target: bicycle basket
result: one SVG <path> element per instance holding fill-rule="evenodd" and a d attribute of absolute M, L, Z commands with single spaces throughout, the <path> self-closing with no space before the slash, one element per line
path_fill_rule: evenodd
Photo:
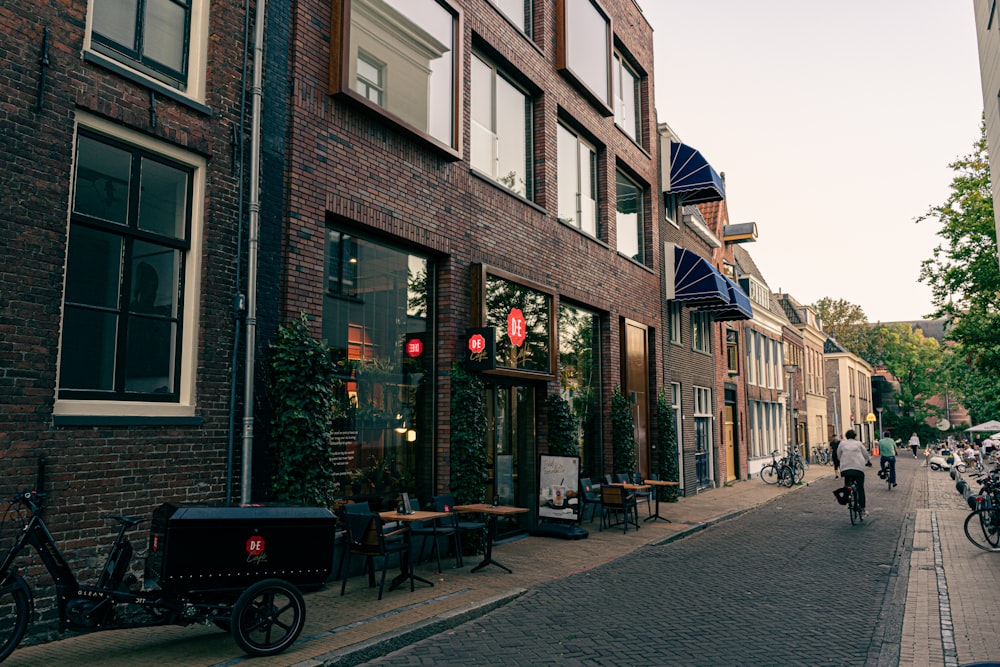
<path fill-rule="evenodd" d="M 849 501 L 850 497 L 851 491 L 850 487 L 845 486 L 834 490 L 833 492 L 839 504 L 843 505 L 847 505 Z"/>

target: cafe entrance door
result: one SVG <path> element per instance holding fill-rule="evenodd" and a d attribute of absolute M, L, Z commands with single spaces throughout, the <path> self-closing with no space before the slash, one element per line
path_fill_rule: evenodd
<path fill-rule="evenodd" d="M 514 386 L 491 384 L 486 387 L 487 433 L 487 457 L 490 473 L 487 485 L 487 501 L 492 502 L 493 495 L 499 495 L 501 504 L 531 508 L 527 514 L 513 515 L 514 523 L 499 522 L 498 527 L 499 535 L 521 532 L 527 529 L 537 511 L 537 495 L 535 487 L 537 479 L 535 437 L 535 388 L 531 386 Z"/>

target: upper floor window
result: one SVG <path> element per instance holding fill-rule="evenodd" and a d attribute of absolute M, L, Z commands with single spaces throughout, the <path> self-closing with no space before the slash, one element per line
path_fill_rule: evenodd
<path fill-rule="evenodd" d="M 332 40 L 331 69 L 331 92 L 349 94 L 406 128 L 414 130 L 453 150 L 458 150 L 457 115 L 457 66 L 459 56 L 457 34 L 459 15 L 445 0 L 342 0 L 333 4 L 333 23 L 340 26 L 349 20 L 349 29 L 343 34 L 335 34 Z"/>
<path fill-rule="evenodd" d="M 610 19 L 594 0 L 562 0 L 562 15 L 557 16 L 557 66 L 572 75 L 594 99 L 606 108 L 609 116 L 612 109 L 611 78 L 611 36 Z"/>
<path fill-rule="evenodd" d="M 617 246 L 618 252 L 629 257 L 638 262 L 644 263 L 646 258 L 643 219 L 643 192 L 641 187 L 621 171 L 617 171 L 616 208 Z"/>
<path fill-rule="evenodd" d="M 707 313 L 695 312 L 690 313 L 692 337 L 692 348 L 696 351 L 707 353 L 711 351 L 710 344 L 710 317 Z"/>
<path fill-rule="evenodd" d="M 681 334 L 682 330 L 681 319 L 681 302 L 675 301 L 670 301 L 668 307 L 668 315 L 669 339 L 671 343 L 677 344 L 681 344 Z"/>
<path fill-rule="evenodd" d="M 529 96 L 501 74 L 495 66 L 477 54 L 472 59 L 471 106 L 471 166 L 524 198 L 529 196 L 530 119 L 531 110 Z"/>
<path fill-rule="evenodd" d="M 196 309 L 197 260 L 192 250 L 194 200 L 199 173 L 197 162 L 172 148 L 135 143 L 81 129 L 77 141 L 68 250 L 59 372 L 59 398 L 178 403 L 192 396 L 196 312 L 185 313 L 185 303 Z"/>
<path fill-rule="evenodd" d="M 122 62 L 129 67 L 185 92 L 190 89 L 189 72 L 193 65 L 202 66 L 203 49 L 199 37 L 207 31 L 205 18 L 201 10 L 207 10 L 207 3 L 200 0 L 92 0 L 90 42 L 90 48 L 101 54 Z"/>
<path fill-rule="evenodd" d="M 527 35 L 531 35 L 531 12 L 532 0 L 490 0 L 507 18 L 523 32 Z"/>
<path fill-rule="evenodd" d="M 731 329 L 726 329 L 726 348 L 727 370 L 728 374 L 738 374 L 740 365 L 739 362 L 739 338 L 738 331 Z"/>
<path fill-rule="evenodd" d="M 613 67 L 613 82 L 615 123 L 634 141 L 639 142 L 641 135 L 641 122 L 639 110 L 639 77 L 625 61 L 621 54 L 615 52 Z"/>
<path fill-rule="evenodd" d="M 590 235 L 597 238 L 597 152 L 591 145 L 563 125 L 558 125 L 557 165 L 558 171 L 558 217 Z"/>

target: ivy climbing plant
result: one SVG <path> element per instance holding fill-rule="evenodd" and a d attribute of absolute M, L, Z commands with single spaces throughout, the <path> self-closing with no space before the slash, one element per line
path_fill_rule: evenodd
<path fill-rule="evenodd" d="M 628 398 L 623 395 L 618 385 L 613 389 L 611 409 L 613 461 L 614 473 L 630 473 L 636 469 L 636 464 L 634 430 L 634 422 L 632 414 L 632 405 Z"/>
<path fill-rule="evenodd" d="M 487 422 L 482 380 L 468 373 L 461 365 L 453 364 L 451 371 L 451 390 L 450 467 L 451 471 L 450 486 L 458 504 L 483 503 L 486 498 L 486 485 L 488 481 L 488 466 L 486 446 Z"/>
<path fill-rule="evenodd" d="M 577 425 L 568 402 L 558 394 L 552 394 L 546 397 L 546 408 L 548 420 L 548 450 L 550 454 L 557 456 L 579 456 L 579 450 L 577 436 Z"/>
<path fill-rule="evenodd" d="M 677 441 L 673 407 L 665 392 L 661 390 L 657 399 L 657 434 L 656 439 L 658 454 L 658 472 L 661 480 L 679 482 L 679 471 L 677 459 Z M 669 502 L 675 502 L 678 497 L 678 487 L 670 486 L 657 488 L 660 494 L 659 500 Z"/>
<path fill-rule="evenodd" d="M 342 369 L 333 361 L 326 343 L 309 336 L 308 317 L 304 312 L 299 318 L 278 329 L 276 341 L 271 344 L 269 393 L 274 412 L 271 424 L 271 448 L 275 464 L 272 480 L 272 492 L 276 499 L 282 502 L 330 507 L 335 493 L 329 432 L 333 421 L 346 413 L 338 397 L 342 380 L 338 377 Z"/>

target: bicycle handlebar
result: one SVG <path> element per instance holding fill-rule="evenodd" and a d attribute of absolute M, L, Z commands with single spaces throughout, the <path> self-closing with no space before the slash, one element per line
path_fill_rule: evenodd
<path fill-rule="evenodd" d="M 44 506 L 45 493 L 40 493 L 31 489 L 26 489 L 14 496 L 13 501 L 25 505 L 34 512 L 40 512 Z"/>

